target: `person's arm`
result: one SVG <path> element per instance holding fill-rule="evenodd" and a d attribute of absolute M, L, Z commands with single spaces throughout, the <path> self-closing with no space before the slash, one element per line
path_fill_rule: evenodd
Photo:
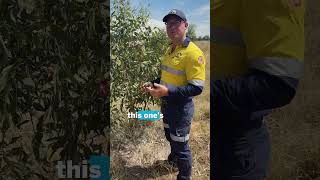
<path fill-rule="evenodd" d="M 210 85 L 211 87 L 211 99 L 212 103 L 214 109 L 218 109 L 223 112 L 252 112 L 281 107 L 289 103 L 293 98 L 296 92 L 295 88 L 292 87 L 292 84 L 297 87 L 298 83 L 298 80 L 293 78 L 273 76 L 261 71 L 253 70 L 253 72 L 248 75 L 240 77 L 221 80 L 212 80 Z M 291 87 L 290 85 L 286 82 L 291 82 Z"/>
<path fill-rule="evenodd" d="M 198 86 L 191 84 L 189 84 L 185 86 L 176 87 L 168 86 L 168 98 L 186 98 L 196 96 L 202 93 L 203 87 L 204 86 Z"/>

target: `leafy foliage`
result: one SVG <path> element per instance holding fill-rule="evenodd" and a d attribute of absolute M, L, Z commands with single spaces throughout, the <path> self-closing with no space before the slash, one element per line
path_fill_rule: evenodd
<path fill-rule="evenodd" d="M 209 35 L 206 35 L 204 36 L 201 37 L 200 35 L 197 39 L 199 41 L 209 41 L 210 40 L 210 36 Z"/>
<path fill-rule="evenodd" d="M 5 0 L 0 2 L 0 105 L 0 164 L 0 176 L 22 179 L 46 178 L 38 173 L 32 171 L 32 159 L 36 160 L 38 164 L 46 163 L 54 154 L 58 153 L 59 158 L 77 161 L 85 158 L 94 153 L 103 153 L 101 146 L 94 146 L 88 142 L 88 138 L 100 135 L 106 136 L 105 132 L 109 125 L 109 73 L 108 69 L 109 65 L 109 30 L 107 24 L 109 24 L 109 3 L 104 1 L 74 0 L 50 0 L 46 1 L 36 0 Z M 23 146 L 26 141 L 25 134 L 31 134 L 32 153 L 27 152 Z M 15 145 L 10 150 L 9 144 Z"/>
<path fill-rule="evenodd" d="M 116 120 L 112 122 L 115 127 L 127 119 L 124 118 L 128 112 L 135 112 L 139 109 L 146 109 L 149 102 L 154 102 L 148 94 L 144 94 L 139 90 L 142 83 L 155 79 L 159 76 L 160 63 L 160 59 L 163 54 L 168 43 L 164 30 L 153 28 L 147 24 L 149 19 L 149 15 L 147 10 L 143 8 L 137 9 L 133 9 L 128 0 L 114 0 L 112 5 L 111 22 L 111 63 L 112 61 L 111 72 L 112 81 L 111 85 L 112 93 L 111 100 L 112 106 L 111 117 Z"/>
<path fill-rule="evenodd" d="M 196 25 L 194 24 L 189 24 L 187 31 L 187 34 L 185 34 L 189 37 L 190 37 L 191 40 L 196 40 L 197 36 L 196 35 Z"/>

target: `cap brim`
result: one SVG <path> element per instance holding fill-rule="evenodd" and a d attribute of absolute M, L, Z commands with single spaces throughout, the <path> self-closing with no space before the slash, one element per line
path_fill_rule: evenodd
<path fill-rule="evenodd" d="M 186 21 L 186 20 L 175 14 L 170 14 L 166 15 L 163 19 L 163 22 L 166 22 L 170 16 L 175 16 L 181 19 L 182 20 Z"/>

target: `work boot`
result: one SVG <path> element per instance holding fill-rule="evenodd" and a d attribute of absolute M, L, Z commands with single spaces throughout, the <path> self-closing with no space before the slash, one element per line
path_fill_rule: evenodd
<path fill-rule="evenodd" d="M 169 170 L 173 172 L 178 172 L 179 170 L 178 171 L 177 161 L 177 157 L 172 156 L 174 155 L 169 155 L 167 160 L 157 160 L 154 164 L 155 167 L 161 168 L 165 168 L 165 170 Z"/>
<path fill-rule="evenodd" d="M 190 177 L 188 176 L 182 176 L 178 175 L 177 178 L 177 180 L 190 180 Z"/>

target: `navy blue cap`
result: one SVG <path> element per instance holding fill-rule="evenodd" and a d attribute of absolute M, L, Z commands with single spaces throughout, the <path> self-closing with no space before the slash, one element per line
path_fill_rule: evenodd
<path fill-rule="evenodd" d="M 166 22 L 168 19 L 168 17 L 173 15 L 177 16 L 182 19 L 182 20 L 187 21 L 185 14 L 181 11 L 177 9 L 172 9 L 165 17 L 164 15 L 163 22 Z"/>

